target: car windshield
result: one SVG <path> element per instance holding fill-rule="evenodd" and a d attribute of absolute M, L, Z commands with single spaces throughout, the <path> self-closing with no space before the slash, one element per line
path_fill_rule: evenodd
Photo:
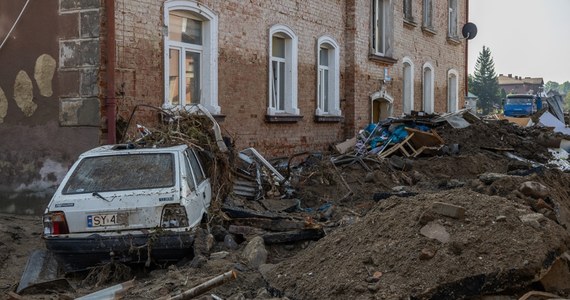
<path fill-rule="evenodd" d="M 82 160 L 69 179 L 63 190 L 63 194 L 72 194 L 113 191 L 160 188 L 174 186 L 174 164 L 173 155 L 168 153 L 159 153 L 157 154 L 135 154 L 93 157 L 89 157 Z"/>
<path fill-rule="evenodd" d="M 507 104 L 532 104 L 532 98 L 507 98 L 506 101 Z"/>

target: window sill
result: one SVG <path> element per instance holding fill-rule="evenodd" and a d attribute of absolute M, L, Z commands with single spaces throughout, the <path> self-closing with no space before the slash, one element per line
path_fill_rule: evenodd
<path fill-rule="evenodd" d="M 215 114 L 217 115 L 212 115 L 215 120 L 219 123 L 225 121 L 226 115 L 220 114 Z"/>
<path fill-rule="evenodd" d="M 314 117 L 314 121 L 320 123 L 338 123 L 343 121 L 345 119 L 341 116 L 329 115 L 315 115 Z"/>
<path fill-rule="evenodd" d="M 417 27 L 418 24 L 412 19 L 410 19 L 404 18 L 403 21 L 404 25 L 410 28 L 414 28 Z"/>
<path fill-rule="evenodd" d="M 368 59 L 369 57 L 369 60 L 383 63 L 391 65 L 395 64 L 399 60 L 390 57 L 375 55 L 377 54 L 369 54 Z"/>
<path fill-rule="evenodd" d="M 454 45 L 458 45 L 461 44 L 461 40 L 456 36 L 454 37 L 448 36 L 447 38 L 447 42 Z"/>
<path fill-rule="evenodd" d="M 280 114 L 278 115 L 266 115 L 266 122 L 271 123 L 295 123 L 299 121 L 304 117 L 300 115 Z"/>
<path fill-rule="evenodd" d="M 422 26 L 421 28 L 423 32 L 429 35 L 433 35 L 432 36 L 437 34 L 437 31 L 432 27 Z"/>

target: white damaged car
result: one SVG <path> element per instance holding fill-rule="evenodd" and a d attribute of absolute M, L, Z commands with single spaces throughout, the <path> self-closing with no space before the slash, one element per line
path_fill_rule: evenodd
<path fill-rule="evenodd" d="M 67 270 L 78 270 L 112 260 L 130 262 L 162 262 L 175 261 L 193 254 L 194 230 L 205 217 L 211 202 L 211 184 L 195 151 L 185 145 L 160 148 L 135 148 L 132 144 L 102 146 L 83 153 L 68 172 L 46 208 L 43 219 L 44 229 L 43 236 L 47 248 Z"/>

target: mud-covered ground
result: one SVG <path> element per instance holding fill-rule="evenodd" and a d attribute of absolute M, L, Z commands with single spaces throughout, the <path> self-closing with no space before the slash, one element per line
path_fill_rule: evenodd
<path fill-rule="evenodd" d="M 266 245 L 268 253 L 266 264 L 252 268 L 243 256 L 244 249 L 253 236 L 235 236 L 236 248 L 223 239 L 228 223 L 219 222 L 210 226 L 216 240 L 212 248 L 197 259 L 147 270 L 139 266 L 121 274 L 105 273 L 97 280 L 85 280 L 87 274 L 78 274 L 67 278 L 75 290 L 61 291 L 45 290 L 42 294 L 28 295 L 31 299 L 62 299 L 82 296 L 135 277 L 134 286 L 127 292 L 123 299 L 155 299 L 187 290 L 206 280 L 230 270 L 237 271 L 237 278 L 204 294 L 203 298 L 244 299 L 288 298 L 293 299 L 479 299 L 488 294 L 502 300 L 515 299 L 532 290 L 546 291 L 562 297 L 570 297 L 570 270 L 556 275 L 562 284 L 551 284 L 541 281 L 553 263 L 569 249 L 570 237 L 570 175 L 548 165 L 549 153 L 545 145 L 556 136 L 543 129 L 524 129 L 502 122 L 478 123 L 464 129 L 455 129 L 445 126 L 436 129 L 448 145 L 460 144 L 460 153 L 453 155 L 440 155 L 410 159 L 395 158 L 367 160 L 340 165 L 335 168 L 326 155 L 322 161 L 311 159 L 295 171 L 291 181 L 302 209 L 290 215 L 300 218 L 311 218 L 323 226 L 326 236 L 317 241 L 304 241 L 286 244 Z M 7 300 L 7 293 L 15 288 L 29 253 L 34 249 L 43 247 L 40 237 L 42 220 L 38 217 L 0 215 L 0 291 Z M 433 206 L 437 202 L 458 206 L 464 209 L 464 215 L 456 218 L 440 214 Z M 530 181 L 544 185 L 547 189 L 539 196 L 520 189 L 522 183 Z M 528 162 L 507 158 L 505 150 L 533 162 Z M 326 217 L 318 208 L 329 207 Z M 524 220 L 526 216 L 533 216 L 534 220 Z M 425 232 L 436 232 L 437 238 Z M 397 191 L 405 194 L 389 196 Z"/>

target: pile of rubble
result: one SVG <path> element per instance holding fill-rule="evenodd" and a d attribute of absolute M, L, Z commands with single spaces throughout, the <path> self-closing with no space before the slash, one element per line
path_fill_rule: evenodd
<path fill-rule="evenodd" d="M 545 126 L 522 127 L 505 120 L 479 118 L 466 111 L 442 115 L 423 115 L 419 113 L 370 125 L 353 138 L 335 146 L 335 153 L 302 153 L 283 160 L 268 160 L 253 147 L 234 153 L 231 146 L 225 152 L 214 121 L 192 123 L 198 125 L 183 127 L 193 118 L 177 117 L 160 131 L 171 134 L 143 134 L 144 143 L 162 143 L 173 136 L 176 143 L 185 142 L 197 144 L 212 158 L 227 157 L 214 168 L 220 193 L 207 229 L 197 231 L 194 259 L 153 271 L 130 283 L 124 299 L 153 299 L 164 297 L 178 299 L 192 287 L 212 281 L 222 285 L 210 291 L 210 299 L 267 299 L 276 297 L 294 299 L 524 299 L 543 299 L 568 297 L 570 293 L 570 174 L 565 172 L 566 159 L 553 157 L 554 152 L 564 152 L 566 136 Z M 192 136 L 195 126 L 205 126 L 197 131 L 209 132 L 205 141 Z M 66 296 L 86 295 L 91 287 L 83 287 Z"/>

